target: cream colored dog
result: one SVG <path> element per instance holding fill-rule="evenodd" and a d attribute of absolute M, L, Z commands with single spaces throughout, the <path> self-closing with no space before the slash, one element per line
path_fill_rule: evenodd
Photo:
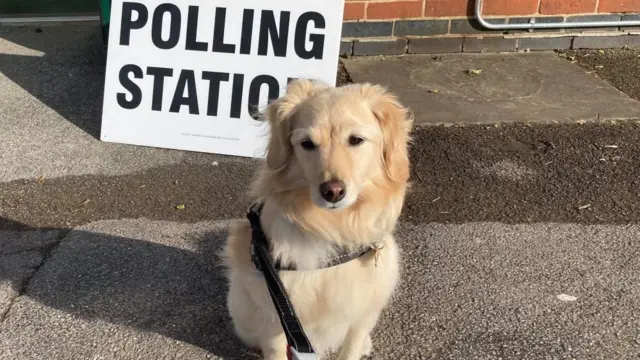
<path fill-rule="evenodd" d="M 393 95 L 380 86 L 365 84 L 354 84 L 337 88 L 306 80 L 296 80 L 289 85 L 285 95 L 268 106 L 265 115 L 272 128 L 265 164 L 258 173 L 252 189 L 253 197 L 264 204 L 261 222 L 263 230 L 268 238 L 272 257 L 284 264 L 296 264 L 297 271 L 280 271 L 280 276 L 302 325 L 316 351 L 322 356 L 339 349 L 339 360 L 358 359 L 372 352 L 371 334 L 381 312 L 388 302 L 399 279 L 399 252 L 392 234 L 403 205 L 409 177 L 408 141 L 413 119 Z M 264 280 L 250 258 L 251 230 L 248 220 L 234 222 L 223 255 L 229 278 L 228 308 L 237 334 L 248 346 L 261 349 L 265 359 L 286 360 L 286 340 Z M 378 252 L 372 252 L 344 264 L 326 268 L 320 266 L 326 259 L 336 256 L 336 245 L 357 248 L 365 244 L 383 246 Z"/>

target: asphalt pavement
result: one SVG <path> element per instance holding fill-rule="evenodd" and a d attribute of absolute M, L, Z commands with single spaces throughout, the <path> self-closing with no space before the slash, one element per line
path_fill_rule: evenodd
<path fill-rule="evenodd" d="M 639 207 L 640 143 L 639 103 L 553 53 L 529 54 L 351 59 L 344 61 L 354 81 L 380 81 L 400 93 L 418 117 L 411 152 L 413 184 L 396 235 L 402 250 L 402 282 L 374 332 L 374 359 L 640 359 L 640 211 Z M 67 26 L 0 28 L 0 359 L 256 359 L 256 351 L 244 348 L 233 336 L 225 308 L 226 285 L 216 258 L 230 219 L 243 216 L 249 200 L 243 195 L 258 162 L 231 157 L 104 143 L 97 140 L 104 68 L 99 29 L 91 24 Z M 474 97 L 469 81 L 484 90 Z M 466 69 L 484 69 L 477 77 L 467 74 Z M 525 123 L 516 121 L 518 113 L 530 119 Z M 518 96 L 511 96 L 508 87 L 518 88 Z M 546 89 L 563 90 L 549 95 Z"/>

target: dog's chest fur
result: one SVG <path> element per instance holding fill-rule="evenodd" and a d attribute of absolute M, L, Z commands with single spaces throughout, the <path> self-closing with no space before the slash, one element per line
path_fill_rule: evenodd
<path fill-rule="evenodd" d="M 270 227 L 269 236 L 272 242 L 272 255 L 285 263 L 293 261 L 298 269 L 312 271 L 282 271 L 280 276 L 296 309 L 298 315 L 314 346 L 325 349 L 333 349 L 340 344 L 349 325 L 371 309 L 382 307 L 388 300 L 398 280 L 398 248 L 391 234 L 370 233 L 375 241 L 384 245 L 377 255 L 373 251 L 359 258 L 337 266 L 318 269 L 318 265 L 327 259 L 336 256 L 335 246 L 320 235 L 302 230 L 284 218 L 276 218 Z M 269 294 L 264 293 L 265 300 Z"/>

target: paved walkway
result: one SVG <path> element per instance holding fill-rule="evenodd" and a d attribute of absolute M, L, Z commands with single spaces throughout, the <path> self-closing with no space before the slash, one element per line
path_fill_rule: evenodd
<path fill-rule="evenodd" d="M 346 64 L 355 80 L 387 83 L 412 107 L 420 123 L 452 121 L 485 125 L 418 127 L 412 152 L 414 184 L 397 235 L 403 254 L 403 279 L 399 291 L 375 331 L 375 359 L 637 359 L 640 354 L 640 227 L 640 131 L 635 120 L 611 122 L 606 119 L 639 118 L 640 105 L 567 61 L 545 54 L 455 56 L 349 60 Z M 41 33 L 29 28 L 0 28 L 0 359 L 255 359 L 257 354 L 240 346 L 230 331 L 224 304 L 226 288 L 214 256 L 222 243 L 228 219 L 242 216 L 247 202 L 241 195 L 257 163 L 247 159 L 102 143 L 97 140 L 104 64 L 98 28 L 92 25 L 78 28 L 65 26 L 45 27 Z M 519 117 L 559 124 L 509 125 Z M 467 69 L 484 69 L 478 76 L 465 74 Z M 516 98 L 506 89 L 523 89 Z M 575 123 L 592 118 L 596 123 Z"/>
<path fill-rule="evenodd" d="M 466 124 L 487 123 L 534 122 L 577 122 L 640 118 L 640 109 L 636 101 L 552 52 L 524 54 L 462 54 L 435 56 L 414 56 L 375 58 L 357 58 L 346 61 L 352 79 L 357 82 L 366 81 L 385 84 L 402 98 L 404 102 L 414 110 L 419 124 L 436 124 L 459 123 Z"/>

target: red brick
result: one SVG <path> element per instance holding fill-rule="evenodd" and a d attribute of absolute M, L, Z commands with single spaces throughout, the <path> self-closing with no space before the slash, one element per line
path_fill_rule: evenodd
<path fill-rule="evenodd" d="M 367 10 L 367 19 L 381 19 L 404 18 L 414 18 L 422 16 L 423 5 L 422 1 L 418 0 L 419 1 L 403 1 L 381 2 L 375 2 L 369 3 Z"/>
<path fill-rule="evenodd" d="M 360 2 L 358 3 L 350 2 L 345 4 L 343 18 L 345 20 L 357 20 L 365 18 L 365 3 Z"/>
<path fill-rule="evenodd" d="M 552 14 L 566 14 L 589 13 L 594 13 L 596 10 L 596 4 L 597 0 L 541 0 L 540 7 L 540 13 L 545 15 Z"/>
<path fill-rule="evenodd" d="M 474 14 L 474 0 L 425 0 L 425 16 L 428 17 L 462 16 L 469 16 Z M 492 0 L 484 0 L 487 1 L 494 1 Z"/>
<path fill-rule="evenodd" d="M 485 0 L 483 3 L 483 15 L 528 15 L 537 13 L 539 0 Z"/>
<path fill-rule="evenodd" d="M 598 10 L 598 12 L 605 13 L 610 13 L 633 12 L 640 12 L 640 0 L 600 0 Z"/>

